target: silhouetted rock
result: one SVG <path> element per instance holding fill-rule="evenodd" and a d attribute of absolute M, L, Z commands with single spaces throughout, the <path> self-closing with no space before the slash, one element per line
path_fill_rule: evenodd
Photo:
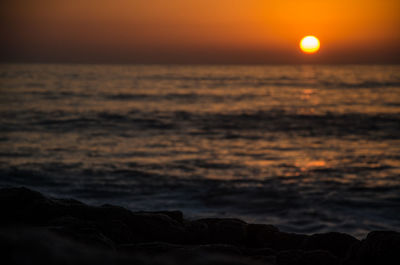
<path fill-rule="evenodd" d="M 90 246 L 108 248 L 113 250 L 115 246 L 113 241 L 105 236 L 97 226 L 95 223 L 89 221 L 83 220 L 68 216 L 55 219 L 51 221 L 48 227 L 49 231 L 55 232 L 55 233 L 74 240 L 76 241 Z"/>
<path fill-rule="evenodd" d="M 239 219 L 232 219 L 224 218 L 226 219 L 213 218 L 209 218 L 205 219 L 201 219 L 196 221 L 207 225 L 208 229 L 209 238 L 210 242 L 217 243 L 226 243 L 239 245 L 244 244 L 247 234 L 247 224 Z"/>
<path fill-rule="evenodd" d="M 309 236 L 298 234 L 292 233 L 288 233 L 276 231 L 274 229 L 270 230 L 266 229 L 259 229 L 259 233 L 251 232 L 251 236 L 247 240 L 249 246 L 258 247 L 264 247 L 279 250 L 297 249 L 301 249 L 304 241 Z"/>
<path fill-rule="evenodd" d="M 134 232 L 125 222 L 115 219 L 117 220 L 107 220 L 98 222 L 97 224 L 101 232 L 117 244 L 124 244 L 132 242 L 136 241 L 135 240 L 135 236 Z"/>
<path fill-rule="evenodd" d="M 352 245 L 356 244 L 360 241 L 349 235 L 341 233 L 333 232 L 328 233 L 320 234 L 315 234 L 307 238 L 304 242 L 303 248 L 307 250 L 326 250 L 330 252 L 336 256 L 343 259 L 348 255 L 348 252 Z"/>
<path fill-rule="evenodd" d="M 183 215 L 184 214 L 180 211 L 158 211 L 154 212 L 150 212 L 148 213 L 161 214 L 165 215 L 181 224 L 184 222 Z"/>
<path fill-rule="evenodd" d="M 340 259 L 335 256 L 330 253 L 330 252 L 322 250 L 316 250 L 312 251 L 309 251 L 305 252 L 300 261 L 300 265 L 322 265 L 320 264 L 329 265 L 340 265 Z"/>
<path fill-rule="evenodd" d="M 99 207 L 90 206 L 75 200 L 49 198 L 37 192 L 24 188 L 0 189 L 0 249 L 7 254 L 2 258 L 2 264 L 127 264 L 148 265 L 152 264 L 167 265 L 173 264 L 202 265 L 216 264 L 243 265 L 272 264 L 279 265 L 367 265 L 378 264 L 389 265 L 400 264 L 400 233 L 387 231 L 370 232 L 365 240 L 360 241 L 349 235 L 335 232 L 322 234 L 306 235 L 282 232 L 272 225 L 250 224 L 238 219 L 224 218 L 208 218 L 191 221 L 185 220 L 181 211 L 134 212 L 118 206 L 106 205 Z"/>
<path fill-rule="evenodd" d="M 185 236 L 184 232 L 184 227 L 179 223 L 175 221 L 167 216 L 162 214 L 158 214 L 138 213 L 131 216 L 127 222 L 127 224 L 135 235 L 135 242 L 143 242 L 160 241 L 174 243 L 183 243 Z"/>
<path fill-rule="evenodd" d="M 37 192 L 24 188 L 13 188 L 9 189 L 3 189 L 0 195 L 1 200 L 0 204 L 0 208 L 4 214 L 4 218 L 0 219 L 2 224 L 25 224 L 47 226 L 55 219 L 68 216 L 76 219 L 88 221 L 95 223 L 97 229 L 113 238 L 117 243 L 126 243 L 128 239 L 137 242 L 161 241 L 172 242 L 183 242 L 184 238 L 184 229 L 182 224 L 172 219 L 164 213 L 152 213 L 148 212 L 134 213 L 122 207 L 107 205 L 100 207 L 89 206 L 75 200 L 56 199 L 48 198 Z M 119 224 L 119 228 L 113 227 L 113 224 Z M 177 217 L 176 212 L 173 216 Z"/>
<path fill-rule="evenodd" d="M 10 265 L 54 264 L 73 265 L 86 265 L 90 264 L 103 265 L 115 264 L 116 265 L 135 264 L 139 265 L 150 264 L 140 257 L 126 255 L 122 254 L 118 255 L 114 252 L 96 248 L 81 244 L 56 235 L 44 229 L 36 228 L 7 227 L 7 229 L 0 229 L 0 247 L 2 254 L 0 263 Z"/>
<path fill-rule="evenodd" d="M 43 229 L 21 228 L 10 228 L 0 230 L 0 247 L 2 251 L 1 260 L 2 264 L 15 265 L 50 264 L 77 265 L 87 265 L 91 264 L 102 265 L 108 265 L 112 264 L 117 265 L 175 265 L 179 264 L 196 265 L 272 265 L 271 263 L 261 263 L 245 257 L 217 254 L 210 252 L 205 252 L 205 249 L 201 249 L 183 252 L 173 252 L 157 247 L 148 255 L 142 251 L 133 255 L 128 252 L 118 252 L 99 249 L 78 243 L 58 236 Z"/>
<path fill-rule="evenodd" d="M 352 264 L 361 265 L 372 265 L 376 264 L 383 265 L 395 265 L 400 264 L 400 233 L 392 231 L 373 231 L 368 234 L 366 239 L 363 240 L 358 244 L 351 249 L 351 253 L 344 263 L 347 265 Z"/>
<path fill-rule="evenodd" d="M 170 253 L 177 250 L 185 248 L 185 246 L 183 245 L 172 244 L 163 242 L 152 242 L 148 243 L 128 244 L 120 245 L 117 250 L 124 252 L 132 254 L 158 255 L 166 253 Z"/>
<path fill-rule="evenodd" d="M 187 243 L 196 244 L 204 244 L 208 242 L 210 242 L 210 233 L 208 224 L 200 221 L 192 221 L 187 223 L 186 228 L 186 241 Z"/>
<path fill-rule="evenodd" d="M 246 242 L 249 246 L 258 247 L 262 247 L 266 246 L 271 245 L 268 241 L 275 233 L 279 232 L 279 229 L 274 226 L 270 225 L 260 224 L 249 224 L 247 227 L 247 235 Z"/>
<path fill-rule="evenodd" d="M 295 250 L 286 250 L 278 253 L 277 258 L 277 264 L 280 265 L 340 265 L 340 260 L 328 251 L 320 250 L 311 251 Z"/>
<path fill-rule="evenodd" d="M 24 188 L 12 188 L 8 189 L 2 189 L 0 195 L 0 208 L 3 214 L 0 220 L 1 224 L 15 224 L 19 223 L 38 224 L 42 224 L 53 218 L 58 217 L 66 213 L 59 208 L 56 208 L 56 203 L 52 200 L 35 191 Z"/>
<path fill-rule="evenodd" d="M 189 250 L 200 251 L 210 253 L 221 254 L 234 255 L 239 256 L 243 255 L 242 251 L 238 247 L 230 245 L 220 244 L 209 244 L 205 245 L 200 245 L 192 248 Z"/>
<path fill-rule="evenodd" d="M 277 251 L 273 249 L 269 248 L 246 248 L 243 250 L 246 255 L 251 256 L 271 256 L 271 255 L 275 256 L 277 253 Z"/>
<path fill-rule="evenodd" d="M 282 251 L 278 253 L 277 258 L 277 264 L 280 265 L 297 265 L 304 254 L 305 253 L 301 250 L 285 250 L 287 251 Z"/>

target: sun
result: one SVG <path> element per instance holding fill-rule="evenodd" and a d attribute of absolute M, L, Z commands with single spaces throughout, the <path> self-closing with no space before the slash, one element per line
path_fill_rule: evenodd
<path fill-rule="evenodd" d="M 320 46 L 320 43 L 317 37 L 309 35 L 311 36 L 305 36 L 300 42 L 300 49 L 305 53 L 306 53 L 310 54 L 315 53 L 319 50 Z"/>

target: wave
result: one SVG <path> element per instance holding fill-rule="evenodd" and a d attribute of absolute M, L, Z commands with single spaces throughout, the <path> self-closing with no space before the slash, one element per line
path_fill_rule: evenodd
<path fill-rule="evenodd" d="M 400 87 L 400 82 L 380 81 L 373 81 L 353 82 L 332 82 L 320 81 L 319 84 L 323 86 L 321 87 L 334 88 L 385 88 L 396 87 Z"/>
<path fill-rule="evenodd" d="M 151 101 L 168 100 L 177 100 L 177 101 L 181 100 L 185 101 L 190 100 L 195 100 L 213 102 L 222 102 L 226 100 L 233 100 L 238 101 L 236 100 L 251 99 L 256 98 L 260 96 L 260 94 L 255 94 L 249 93 L 236 95 L 228 94 L 221 95 L 208 93 L 177 93 L 155 94 L 146 94 L 124 93 L 117 94 L 104 94 L 102 97 L 109 100 L 128 101 L 153 100 Z M 270 94 L 265 93 L 261 96 L 266 96 Z"/>
<path fill-rule="evenodd" d="M 302 87 L 325 88 L 381 88 L 400 87 L 400 80 L 370 80 L 344 81 L 339 78 L 332 80 L 326 80 L 325 76 L 317 77 L 309 79 L 306 79 L 302 77 L 291 77 L 286 75 L 273 77 L 262 77 L 241 75 L 237 76 L 193 76 L 171 75 L 151 75 L 147 76 L 138 77 L 137 80 L 165 81 L 178 82 L 193 83 L 197 87 L 199 82 L 204 82 L 212 87 L 216 86 L 223 87 L 232 87 L 243 86 L 256 87 L 273 86 L 280 87 L 284 86 L 289 87 Z"/>
<path fill-rule="evenodd" d="M 399 226 L 400 201 L 395 199 L 399 186 L 386 187 L 382 188 L 354 187 L 336 182 L 319 182 L 305 186 L 298 182 L 285 182 L 285 178 L 277 177 L 260 180 L 247 179 L 226 181 L 222 180 L 193 179 L 182 179 L 167 175 L 159 175 L 135 169 L 123 170 L 118 169 L 110 170 L 79 169 L 79 165 L 50 164 L 46 167 L 58 169 L 52 173 L 42 165 L 42 169 L 0 169 L 0 173 L 3 177 L 0 181 L 0 187 L 24 185 L 48 193 L 64 197 L 66 196 L 97 204 L 111 203 L 125 206 L 133 210 L 170 210 L 178 208 L 189 214 L 206 216 L 223 215 L 233 215 L 242 217 L 246 220 L 264 220 L 290 232 L 305 232 L 310 233 L 325 232 L 339 227 L 357 236 L 360 230 L 370 230 L 371 222 L 375 221 L 380 224 L 381 228 L 393 229 Z M 69 184 L 78 180 L 80 184 L 74 185 Z M 369 196 L 365 197 L 366 192 Z"/>
<path fill-rule="evenodd" d="M 106 132 L 122 133 L 134 130 L 151 130 L 155 132 L 164 133 L 170 130 L 173 134 L 178 130 L 189 135 L 209 135 L 220 136 L 228 139 L 244 137 L 250 137 L 243 132 L 279 132 L 290 135 L 313 137 L 326 136 L 349 136 L 354 135 L 377 139 L 400 139 L 400 117 L 395 114 L 336 113 L 314 114 L 299 114 L 277 109 L 248 113 L 195 113 L 182 111 L 170 112 L 145 112 L 136 109 L 124 114 L 111 112 L 89 112 L 85 113 L 61 112 L 50 113 L 39 111 L 16 113 L 4 113 L 2 127 L 3 131 L 60 131 L 90 131 L 94 129 Z"/>

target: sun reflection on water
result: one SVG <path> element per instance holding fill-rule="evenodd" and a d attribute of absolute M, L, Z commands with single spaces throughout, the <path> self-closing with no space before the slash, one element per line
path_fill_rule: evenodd
<path fill-rule="evenodd" d="M 296 205 L 297 200 L 305 204 L 325 199 L 335 205 L 337 198 L 329 199 L 332 191 L 345 194 L 349 200 L 358 200 L 352 197 L 354 189 L 360 197 L 367 191 L 376 202 L 381 196 L 394 197 L 398 195 L 400 168 L 399 116 L 400 110 L 400 68 L 393 66 L 222 66 L 110 66 L 15 65 L 4 68 L 0 80 L 5 88 L 1 90 L 0 105 L 2 128 L 0 135 L 0 167 L 5 173 L 0 182 L 38 185 L 41 181 L 52 187 L 62 187 L 68 190 L 81 189 L 79 195 L 112 188 L 129 194 L 132 202 L 153 203 L 146 195 L 163 196 L 162 205 L 187 205 L 190 211 L 204 203 L 211 207 L 217 205 L 237 210 L 244 209 L 265 216 L 266 205 L 279 214 L 282 208 L 297 212 L 305 209 Z M 226 205 L 221 198 L 225 194 Z"/>

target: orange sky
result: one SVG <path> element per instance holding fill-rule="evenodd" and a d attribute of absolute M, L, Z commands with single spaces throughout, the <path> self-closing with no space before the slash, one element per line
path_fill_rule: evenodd
<path fill-rule="evenodd" d="M 174 63 L 307 63 L 311 62 L 326 63 L 400 63 L 400 0 L 305 0 L 156 0 L 3 0 L 0 5 L 1 61 L 76 62 Z M 321 51 L 313 55 L 303 55 L 298 48 L 298 43 L 302 37 L 310 34 L 315 35 L 321 40 Z"/>

